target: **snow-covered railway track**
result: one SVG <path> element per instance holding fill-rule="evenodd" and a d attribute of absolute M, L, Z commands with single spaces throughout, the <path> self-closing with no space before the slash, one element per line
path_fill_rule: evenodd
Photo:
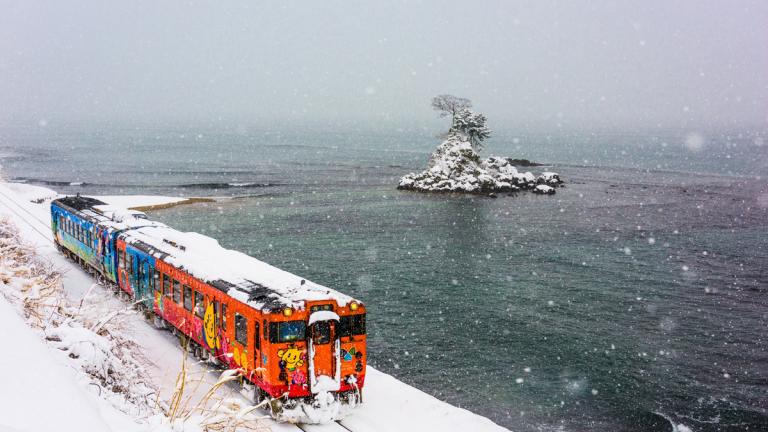
<path fill-rule="evenodd" d="M 352 430 L 345 426 L 339 421 L 325 424 L 298 424 L 297 427 L 305 432 L 353 432 Z"/>
<path fill-rule="evenodd" d="M 7 194 L 4 190 L 0 189 L 0 203 L 3 203 L 8 210 L 26 222 L 29 227 L 47 242 L 53 244 L 53 240 L 50 231 L 50 225 L 48 221 L 43 221 L 32 212 L 20 204 L 12 197 Z M 31 217 L 34 221 L 29 221 Z"/>

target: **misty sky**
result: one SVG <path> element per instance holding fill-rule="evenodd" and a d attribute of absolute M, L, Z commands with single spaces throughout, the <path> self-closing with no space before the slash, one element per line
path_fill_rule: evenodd
<path fill-rule="evenodd" d="M 572 128 L 619 127 L 767 126 L 768 122 L 768 1 L 650 1 L 472 2 L 422 1 L 390 2 L 332 1 L 293 2 L 51 1 L 0 1 L 0 122 L 7 124 L 104 121 L 125 123 L 160 122 L 312 123 L 410 125 L 436 121 L 428 101 L 437 93 L 451 93 L 472 99 L 477 109 L 487 114 L 494 128 L 559 125 Z"/>

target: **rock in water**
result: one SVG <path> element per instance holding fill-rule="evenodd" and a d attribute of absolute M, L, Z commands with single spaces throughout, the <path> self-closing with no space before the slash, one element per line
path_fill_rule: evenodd
<path fill-rule="evenodd" d="M 398 189 L 411 190 L 426 192 L 456 192 L 486 194 L 516 191 L 522 189 L 534 189 L 538 184 L 547 187 L 546 192 L 539 189 L 538 193 L 553 194 L 554 190 L 551 186 L 556 186 L 562 183 L 557 173 L 546 172 L 537 177 L 529 172 L 520 173 L 512 163 L 513 159 L 502 157 L 490 157 L 482 160 L 463 134 L 452 133 L 430 156 L 428 168 L 420 173 L 410 173 L 400 179 Z"/>

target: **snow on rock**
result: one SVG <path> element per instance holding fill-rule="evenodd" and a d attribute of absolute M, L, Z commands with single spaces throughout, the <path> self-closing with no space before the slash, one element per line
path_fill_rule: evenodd
<path fill-rule="evenodd" d="M 557 185 L 562 183 L 558 173 L 552 172 L 544 172 L 537 178 L 537 182 L 541 184 L 544 183 L 544 184 Z"/>
<path fill-rule="evenodd" d="M 410 173 L 400 179 L 398 189 L 426 192 L 457 192 L 482 194 L 497 192 L 511 192 L 523 189 L 532 189 L 540 182 L 555 186 L 562 182 L 556 173 L 544 173 L 537 178 L 532 172 L 519 172 L 511 162 L 511 158 L 493 156 L 483 160 L 462 134 L 449 134 L 446 140 L 431 154 L 427 170 L 417 173 Z"/>
<path fill-rule="evenodd" d="M 541 194 L 553 194 L 555 193 L 555 189 L 553 187 L 545 185 L 537 185 L 533 190 L 534 193 Z"/>

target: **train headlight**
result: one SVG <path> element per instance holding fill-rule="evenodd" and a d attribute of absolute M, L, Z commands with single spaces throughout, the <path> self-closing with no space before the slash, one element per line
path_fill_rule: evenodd
<path fill-rule="evenodd" d="M 359 308 L 359 304 L 355 302 L 352 302 L 350 305 L 350 309 L 351 311 L 355 311 Z"/>
<path fill-rule="evenodd" d="M 291 316 L 293 312 L 291 308 L 285 308 L 283 311 L 283 315 L 286 317 L 290 317 Z"/>

